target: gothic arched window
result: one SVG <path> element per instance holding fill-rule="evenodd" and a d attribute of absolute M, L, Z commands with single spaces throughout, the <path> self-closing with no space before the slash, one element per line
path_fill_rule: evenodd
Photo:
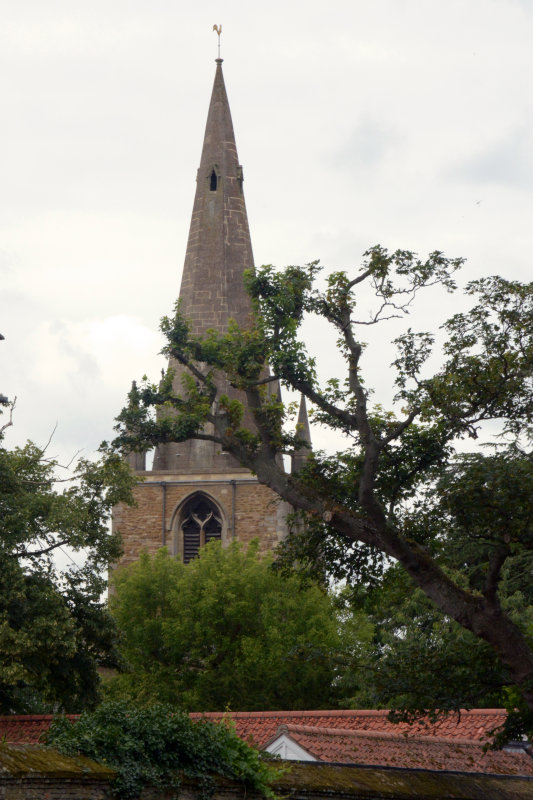
<path fill-rule="evenodd" d="M 199 548 L 213 539 L 221 540 L 223 523 L 221 512 L 213 501 L 203 494 L 199 493 L 189 499 L 183 507 L 180 516 L 180 525 L 183 562 L 187 563 L 198 555 Z"/>

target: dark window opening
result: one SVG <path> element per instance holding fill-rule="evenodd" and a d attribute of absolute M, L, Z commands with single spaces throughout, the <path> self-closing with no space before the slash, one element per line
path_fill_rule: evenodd
<path fill-rule="evenodd" d="M 200 547 L 209 541 L 216 539 L 220 540 L 222 532 L 222 520 L 218 509 L 215 504 L 203 495 L 196 495 L 187 502 L 183 510 L 181 527 L 183 535 L 183 559 L 186 564 L 197 556 Z"/>
<path fill-rule="evenodd" d="M 215 171 L 213 168 L 210 178 L 210 190 L 212 191 L 216 191 L 218 182 L 217 176 Z"/>

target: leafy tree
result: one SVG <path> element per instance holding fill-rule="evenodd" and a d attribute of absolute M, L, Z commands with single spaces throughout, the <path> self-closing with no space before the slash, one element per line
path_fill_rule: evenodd
<path fill-rule="evenodd" d="M 343 672 L 340 688 L 344 693 L 346 707 L 365 708 L 370 707 L 394 709 L 399 719 L 411 720 L 421 715 L 446 712 L 464 708 L 479 707 L 492 708 L 504 705 L 514 708 L 519 701 L 518 693 L 510 688 L 508 675 L 490 646 L 438 610 L 420 590 L 412 588 L 405 573 L 394 566 L 389 569 L 379 586 L 370 591 L 361 588 L 346 599 L 346 614 L 354 613 L 356 619 L 362 619 L 372 630 L 359 657 L 360 672 Z M 533 607 L 522 607 L 522 596 L 514 596 L 511 601 L 502 603 L 512 616 L 527 624 L 531 620 Z"/>
<path fill-rule="evenodd" d="M 444 710 L 471 707 L 515 706 L 520 703 L 518 693 L 509 687 L 508 673 L 492 648 L 438 610 L 419 589 L 414 591 L 405 572 L 393 564 L 373 588 L 358 586 L 345 594 L 348 610 L 353 610 L 374 627 L 362 659 L 365 663 L 365 684 L 358 685 L 357 676 L 344 676 L 345 690 L 354 692 L 348 704 L 360 706 L 370 704 L 403 709 L 408 717 L 434 707 Z M 491 579 L 491 562 L 502 540 L 512 547 L 502 567 L 498 590 L 501 605 L 510 618 L 530 637 L 533 633 L 533 595 L 530 578 L 533 567 L 533 552 L 515 545 L 524 541 L 530 528 L 533 503 L 533 472 L 529 461 L 520 451 L 510 448 L 504 452 L 492 455 L 468 454 L 457 457 L 448 468 L 443 470 L 427 496 L 418 500 L 419 507 L 412 510 L 412 523 L 416 522 L 419 536 L 425 536 L 429 546 L 458 582 L 467 575 L 469 584 L 482 592 Z"/>
<path fill-rule="evenodd" d="M 244 552 L 236 542 L 226 549 L 214 541 L 202 549 L 199 557 L 186 565 L 161 550 L 153 558 L 144 552 L 138 562 L 114 574 L 113 581 L 115 588 L 111 608 L 123 638 L 122 651 L 132 671 L 117 677 L 110 687 L 111 695 L 125 695 L 137 699 L 166 701 L 190 710 L 253 710 L 331 707 L 335 702 L 334 678 L 348 655 L 350 644 L 342 639 L 332 599 L 315 584 L 303 585 L 297 576 L 283 576 L 272 571 L 270 558 L 259 558 L 256 541 Z"/>
<path fill-rule="evenodd" d="M 278 771 L 261 760 L 258 752 L 241 740 L 228 724 L 214 724 L 208 721 L 194 722 L 185 715 L 168 706 L 137 707 L 123 702 L 104 703 L 93 712 L 85 712 L 73 723 L 64 717 L 56 717 L 46 735 L 46 744 L 53 746 L 66 755 L 82 755 L 103 763 L 116 770 L 117 776 L 113 784 L 113 795 L 121 800 L 139 797 L 144 787 L 175 793 L 164 796 L 177 797 L 182 777 L 191 779 L 197 783 L 199 798 L 209 798 L 215 789 L 214 777 L 219 776 L 239 782 L 246 788 L 267 797 L 274 796 L 269 786 Z"/>
<path fill-rule="evenodd" d="M 106 584 L 104 573 L 109 563 L 120 555 L 120 540 L 108 532 L 107 520 L 112 506 L 119 501 L 131 501 L 132 479 L 127 468 L 118 456 L 110 454 L 98 462 L 78 461 L 72 480 L 58 481 L 56 460 L 47 457 L 43 449 L 30 443 L 10 451 L 0 445 L 0 713 L 41 712 L 51 710 L 77 711 L 94 705 L 99 697 L 98 665 L 117 664 L 116 633 L 112 619 L 100 599 Z M 80 568 L 74 565 L 62 571 L 58 569 L 55 555 L 63 546 L 84 563 Z"/>
<path fill-rule="evenodd" d="M 364 349 L 361 333 L 391 317 L 405 314 L 420 291 L 435 283 L 453 292 L 455 273 L 462 259 L 449 259 L 435 251 L 424 261 L 406 250 L 391 254 L 377 245 L 366 253 L 364 265 L 354 277 L 340 271 L 327 276 L 325 290 L 316 289 L 317 263 L 278 272 L 267 266 L 246 278 L 258 314 L 247 330 L 230 323 L 227 333 L 208 332 L 203 340 L 192 337 L 178 306 L 174 318 L 162 320 L 171 362 L 187 365 L 194 378 L 175 388 L 171 369 L 159 387 L 146 382 L 131 393 L 129 406 L 120 414 L 117 446 L 141 450 L 163 442 L 195 437 L 217 441 L 302 514 L 307 524 L 305 540 L 315 547 L 310 559 L 352 579 L 378 580 L 380 572 L 391 559 L 404 569 L 416 587 L 446 616 L 489 645 L 528 711 L 533 714 L 533 655 L 529 630 L 504 607 L 500 591 L 505 567 L 511 583 L 532 549 L 530 508 L 524 498 L 520 525 L 515 524 L 514 509 L 492 515 L 480 513 L 484 471 L 493 456 L 472 455 L 472 462 L 458 460 L 453 448 L 458 439 L 476 439 L 483 423 L 497 424 L 501 440 L 496 455 L 530 476 L 533 397 L 533 286 L 493 277 L 471 282 L 464 291 L 476 301 L 469 313 L 456 314 L 442 326 L 446 339 L 441 367 L 432 375 L 428 363 L 436 336 L 407 330 L 397 341 L 398 353 L 391 373 L 401 417 L 374 402 L 364 380 Z M 281 384 L 303 393 L 314 406 L 316 422 L 346 434 L 348 450 L 331 458 L 316 453 L 298 475 L 286 475 L 275 458 L 279 451 L 289 453 L 304 444 L 285 430 L 286 408 L 265 390 L 267 364 Z M 343 377 L 320 383 L 313 358 L 308 355 L 301 331 L 302 320 L 309 315 L 323 318 L 331 325 L 346 367 Z M 468 490 L 453 508 L 442 491 L 438 504 L 425 509 L 440 477 L 468 468 L 474 500 Z M 238 390 L 253 414 L 255 428 L 246 427 L 242 403 L 220 395 L 216 375 L 221 370 Z M 449 550 L 438 545 L 452 531 L 461 557 L 449 562 Z M 369 315 L 362 309 L 367 284 L 373 289 L 376 306 Z M 505 482 L 493 483 L 501 511 L 507 504 Z M 428 520 L 429 513 L 447 520 L 442 532 Z M 460 510 L 477 508 L 471 517 Z M 334 560 L 340 546 L 343 561 Z"/>

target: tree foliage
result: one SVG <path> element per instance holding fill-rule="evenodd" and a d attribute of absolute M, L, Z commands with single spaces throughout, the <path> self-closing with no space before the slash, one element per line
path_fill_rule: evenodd
<path fill-rule="evenodd" d="M 235 456 L 299 512 L 307 527 L 296 526 L 295 538 L 304 540 L 308 563 L 354 580 L 379 580 L 382 569 L 392 561 L 400 564 L 416 587 L 448 618 L 490 646 L 509 685 L 514 686 L 525 707 L 533 712 L 533 657 L 529 627 L 506 607 L 504 583 L 510 587 L 529 560 L 532 548 L 531 505 L 520 486 L 530 485 L 533 394 L 533 287 L 496 276 L 471 282 L 464 291 L 475 302 L 469 312 L 456 314 L 441 326 L 446 338 L 440 367 L 432 373 L 429 358 L 434 349 L 435 333 L 407 331 L 397 339 L 397 356 L 389 373 L 396 389 L 396 410 L 385 410 L 366 384 L 364 340 L 375 325 L 405 314 L 423 289 L 435 284 L 454 292 L 454 274 L 463 262 L 434 251 L 425 261 L 408 251 L 389 253 L 378 245 L 367 252 L 362 268 L 353 276 L 341 271 L 327 276 L 325 288 L 317 288 L 318 264 L 277 271 L 268 266 L 246 276 L 256 313 L 247 330 L 230 323 L 227 333 L 208 332 L 202 340 L 192 336 L 178 306 L 174 318 L 162 321 L 171 362 L 186 365 L 193 376 L 176 391 L 171 369 L 159 387 L 146 382 L 131 393 L 129 405 L 120 415 L 117 446 L 142 450 L 159 443 L 193 437 L 211 439 Z M 346 434 L 347 450 L 332 457 L 316 453 L 298 475 L 287 475 L 276 460 L 277 452 L 289 453 L 305 445 L 285 428 L 286 408 L 264 389 L 268 364 L 275 380 L 304 394 L 313 406 L 315 422 Z M 325 382 L 319 380 L 315 359 L 307 351 L 301 325 L 310 316 L 327 320 L 344 361 L 344 375 Z M 457 441 L 474 441 L 488 422 L 500 435 L 497 450 L 458 456 Z M 217 375 L 221 370 L 242 394 L 242 402 L 219 395 Z M 253 412 L 254 427 L 245 427 L 244 404 Z M 374 294 L 374 308 L 363 309 L 368 286 Z"/>
<path fill-rule="evenodd" d="M 357 587 L 344 593 L 348 610 L 362 615 L 374 630 L 363 657 L 366 679 L 362 686 L 355 676 L 345 676 L 345 690 L 354 692 L 348 704 L 384 706 L 403 709 L 408 718 L 435 706 L 442 711 L 467 707 L 524 706 L 519 694 L 510 684 L 509 672 L 490 646 L 437 609 L 420 590 L 413 590 L 407 575 L 396 565 L 388 567 L 373 587 Z M 533 553 L 523 545 L 531 534 L 533 475 L 530 462 L 520 451 L 511 448 L 493 455 L 469 454 L 458 456 L 439 476 L 432 489 L 411 508 L 411 536 L 423 540 L 456 581 L 490 594 L 494 570 L 503 543 L 506 555 L 498 584 L 498 597 L 504 611 L 529 639 L 533 636 L 533 596 L 530 577 L 533 566 Z M 308 545 L 300 540 L 303 551 Z M 335 557 L 342 558 L 338 548 Z"/>
<path fill-rule="evenodd" d="M 96 711 L 83 713 L 74 723 L 63 717 L 55 718 L 46 737 L 47 744 L 70 756 L 82 755 L 102 763 L 116 770 L 117 776 L 113 784 L 113 796 L 122 800 L 139 797 L 144 788 L 155 788 L 166 792 L 165 796 L 177 798 L 182 778 L 192 779 L 197 785 L 199 798 L 208 799 L 213 793 L 217 776 L 237 781 L 247 789 L 271 798 L 270 784 L 277 771 L 261 760 L 259 753 L 240 739 L 229 724 L 216 724 L 206 721 L 193 722 L 185 715 L 168 706 L 136 707 L 123 701 L 101 704 Z"/>
<path fill-rule="evenodd" d="M 120 501 L 131 501 L 132 478 L 120 458 L 110 454 L 98 462 L 78 461 L 72 480 L 58 481 L 56 461 L 47 457 L 43 449 L 29 442 L 25 447 L 9 450 L 0 446 L 0 713 L 40 712 L 53 709 L 76 711 L 95 705 L 99 696 L 98 665 L 118 663 L 115 626 L 100 598 L 106 584 L 104 574 L 108 564 L 120 555 L 120 540 L 109 534 L 107 522 L 112 505 Z M 55 556 L 64 547 L 84 564 L 59 570 Z"/>
<path fill-rule="evenodd" d="M 372 589 L 358 587 L 345 595 L 345 613 L 365 622 L 370 632 L 359 654 L 360 671 L 345 671 L 341 677 L 341 685 L 348 707 L 363 708 L 370 707 L 394 709 L 399 718 L 409 720 L 428 713 L 455 711 L 464 708 L 492 708 L 504 706 L 513 709 L 520 705 L 519 693 L 510 686 L 508 673 L 490 646 L 438 610 L 419 589 L 413 589 L 405 573 L 394 566 L 387 570 L 379 584 Z M 502 604 L 512 617 L 531 631 L 533 606 L 527 604 L 522 593 L 516 593 Z"/>
<path fill-rule="evenodd" d="M 338 696 L 334 684 L 336 676 L 350 654 L 350 643 L 342 637 L 333 602 L 323 590 L 308 582 L 304 586 L 296 575 L 285 576 L 271 570 L 271 559 L 258 557 L 257 542 L 252 542 L 245 553 L 236 542 L 226 549 L 213 542 L 202 549 L 198 558 L 185 565 L 162 550 L 152 557 L 143 552 L 138 562 L 113 574 L 114 591 L 111 608 L 122 637 L 122 651 L 130 670 L 114 679 L 109 689 L 112 696 L 125 696 L 140 701 L 164 701 L 188 710 L 253 710 L 315 708 L 332 707 Z"/>

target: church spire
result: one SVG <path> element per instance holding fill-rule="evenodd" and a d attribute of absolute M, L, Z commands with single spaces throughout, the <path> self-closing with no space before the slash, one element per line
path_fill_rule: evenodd
<path fill-rule="evenodd" d="M 243 173 L 238 158 L 230 110 L 222 70 L 222 59 L 218 58 L 215 77 L 205 132 L 180 293 L 182 314 L 192 322 L 192 335 L 202 335 L 209 327 L 221 331 L 226 330 L 229 318 L 233 318 L 240 324 L 245 325 L 251 311 L 251 303 L 243 284 L 243 271 L 253 267 L 253 257 L 243 190 Z"/>
<path fill-rule="evenodd" d="M 312 443 L 307 411 L 305 395 L 301 394 L 299 412 L 295 436 L 298 441 L 303 443 L 301 447 L 293 452 L 291 459 L 291 473 L 293 474 L 297 472 L 302 468 L 312 452 Z"/>
<path fill-rule="evenodd" d="M 253 267 L 253 257 L 243 190 L 243 171 L 239 163 L 229 104 L 222 71 L 222 59 L 217 58 L 215 76 L 205 131 L 188 241 L 179 296 L 181 313 L 190 322 L 192 336 L 202 336 L 209 328 L 222 332 L 227 330 L 229 319 L 234 319 L 241 327 L 246 325 L 252 312 L 251 301 L 244 287 L 243 272 Z M 191 440 L 187 442 L 158 446 L 154 460 L 154 470 L 226 472 L 240 469 L 232 456 L 219 452 L 219 447 L 210 442 Z M 182 390 L 182 377 L 184 368 L 171 359 L 170 365 L 175 371 L 174 388 L 179 394 Z M 234 392 L 222 376 L 219 381 L 221 391 L 233 396 Z"/>
<path fill-rule="evenodd" d="M 144 471 L 142 482 L 135 487 L 136 507 L 117 506 L 113 515 L 113 530 L 120 530 L 124 544 L 124 556 L 120 564 L 126 564 L 138 558 L 142 547 L 153 553 L 162 545 L 187 563 L 209 539 L 220 539 L 224 545 L 234 540 L 246 546 L 257 536 L 263 553 L 275 547 L 287 533 L 286 521 L 287 505 L 232 456 L 211 440 L 191 439 L 163 444 L 156 448 L 152 470 Z M 216 62 L 216 71 L 203 144 L 180 292 L 181 312 L 189 321 L 193 335 L 202 337 L 209 328 L 225 332 L 232 317 L 243 327 L 248 325 L 252 314 L 252 303 L 243 286 L 243 271 L 254 267 L 243 192 L 242 171 L 238 159 L 230 111 L 219 57 Z M 214 371 L 218 398 L 223 393 L 245 404 L 244 425 L 254 430 L 253 414 L 246 406 L 246 395 L 231 386 L 222 371 Z M 173 388 L 176 394 L 184 394 L 183 378 L 188 369 L 171 358 L 169 366 L 174 371 Z M 139 471 L 145 463 L 135 454 L 130 454 L 129 463 Z M 274 381 L 265 387 L 269 394 L 279 393 L 279 386 Z M 134 385 L 129 398 L 133 405 L 140 400 Z M 204 433 L 214 433 L 212 423 L 205 423 Z M 159 411 L 160 419 L 172 410 L 163 406 Z M 281 453 L 277 463 L 283 468 Z"/>

